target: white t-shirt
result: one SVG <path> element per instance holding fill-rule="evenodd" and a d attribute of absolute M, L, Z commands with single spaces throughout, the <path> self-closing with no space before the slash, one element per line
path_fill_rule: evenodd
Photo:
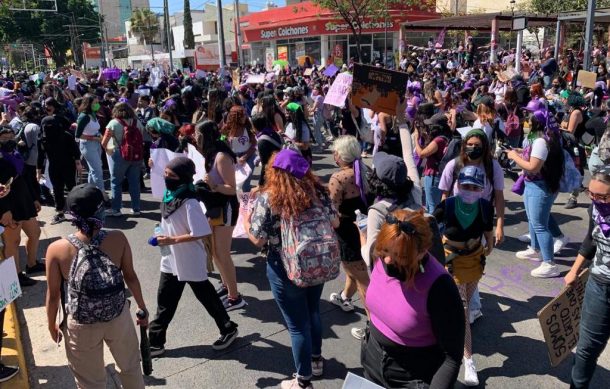
<path fill-rule="evenodd" d="M 483 130 L 485 133 L 489 142 L 492 143 L 493 129 L 487 122 L 484 126 L 478 118 L 474 123 L 472 127 L 474 129 L 478 128 Z"/>
<path fill-rule="evenodd" d="M 285 131 L 285 135 L 294 141 L 299 141 L 296 137 L 296 130 L 290 122 L 286 127 Z M 305 143 L 309 143 L 310 141 L 310 132 L 308 127 L 305 123 L 302 126 L 302 137 L 300 141 L 300 142 Z"/>
<path fill-rule="evenodd" d="M 542 138 L 536 138 L 533 143 L 531 150 L 530 157 L 534 157 L 543 161 L 546 161 L 548 154 L 548 149 L 546 141 Z"/>
<path fill-rule="evenodd" d="M 162 257 L 160 268 L 161 272 L 170 273 L 176 276 L 179 281 L 193 281 L 197 282 L 207 280 L 207 259 L 205 247 L 202 240 L 197 240 L 189 242 L 170 245 L 171 255 Z M 161 226 L 166 236 L 178 236 L 188 234 L 194 237 L 200 237 L 212 234 L 212 231 L 205 215 L 205 208 L 203 204 L 194 199 L 188 199 L 173 213 L 166 219 L 162 217 Z"/>
<path fill-rule="evenodd" d="M 250 138 L 247 130 L 244 127 L 242 134 L 237 137 L 231 137 L 227 140 L 229 140 L 229 145 L 231 149 L 234 153 L 239 155 L 245 153 L 249 150 L 251 146 L 250 142 Z"/>

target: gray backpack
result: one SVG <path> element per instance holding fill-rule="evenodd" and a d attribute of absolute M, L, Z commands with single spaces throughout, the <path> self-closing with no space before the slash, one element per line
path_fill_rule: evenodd
<path fill-rule="evenodd" d="M 80 324 L 91 324 L 111 321 L 122 313 L 126 300 L 124 279 L 121 269 L 114 264 L 105 253 L 100 250 L 99 246 L 107 234 L 105 231 L 100 231 L 89 244 L 84 243 L 73 234 L 67 237 L 68 241 L 79 250 L 72 263 L 68 280 L 66 312 L 72 315 L 73 319 Z"/>

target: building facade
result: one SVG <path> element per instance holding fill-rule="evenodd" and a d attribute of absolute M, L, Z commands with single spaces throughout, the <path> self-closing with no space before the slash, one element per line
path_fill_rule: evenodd
<path fill-rule="evenodd" d="M 126 39 L 126 32 L 125 22 L 131 18 L 132 11 L 137 8 L 149 8 L 149 0 L 92 0 L 96 6 L 99 12 L 102 16 L 107 40 L 111 42 L 124 42 Z"/>

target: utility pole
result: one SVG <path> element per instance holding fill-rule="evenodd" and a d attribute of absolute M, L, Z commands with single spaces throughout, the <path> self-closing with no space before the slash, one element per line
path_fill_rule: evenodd
<path fill-rule="evenodd" d="M 104 39 L 105 36 L 104 31 L 101 4 L 101 0 L 97 0 L 98 16 L 98 21 L 100 32 L 100 47 L 101 65 L 102 69 L 107 67 L 106 58 L 106 53 Z"/>
<path fill-rule="evenodd" d="M 237 46 L 238 58 L 238 63 L 241 67 L 242 66 L 244 65 L 242 45 L 242 41 L 240 21 L 240 17 L 239 0 L 235 0 L 234 4 L 235 10 L 236 29 L 235 29 L 237 37 L 237 42 L 238 48 Z"/>
<path fill-rule="evenodd" d="M 170 68 L 170 74 L 174 69 L 173 64 L 173 60 L 171 40 L 171 35 L 170 18 L 169 13 L 168 0 L 164 0 L 163 7 L 164 7 L 165 23 L 166 34 L 167 44 L 169 54 Z"/>
<path fill-rule="evenodd" d="M 590 70 L 591 63 L 592 41 L 593 35 L 596 4 L 596 0 L 588 0 L 587 12 L 586 19 L 585 42 L 584 51 L 583 66 L 583 70 L 588 71 Z"/>
<path fill-rule="evenodd" d="M 216 0 L 217 12 L 217 16 L 218 22 L 217 22 L 219 50 L 220 66 L 221 70 L 224 70 L 226 63 L 225 45 L 223 17 L 222 4 L 221 0 Z"/>

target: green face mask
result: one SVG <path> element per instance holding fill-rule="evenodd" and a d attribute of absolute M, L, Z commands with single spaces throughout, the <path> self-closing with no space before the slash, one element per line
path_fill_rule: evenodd
<path fill-rule="evenodd" d="M 91 108 L 94 113 L 98 112 L 101 106 L 100 107 L 100 103 L 96 102 L 91 105 Z"/>

